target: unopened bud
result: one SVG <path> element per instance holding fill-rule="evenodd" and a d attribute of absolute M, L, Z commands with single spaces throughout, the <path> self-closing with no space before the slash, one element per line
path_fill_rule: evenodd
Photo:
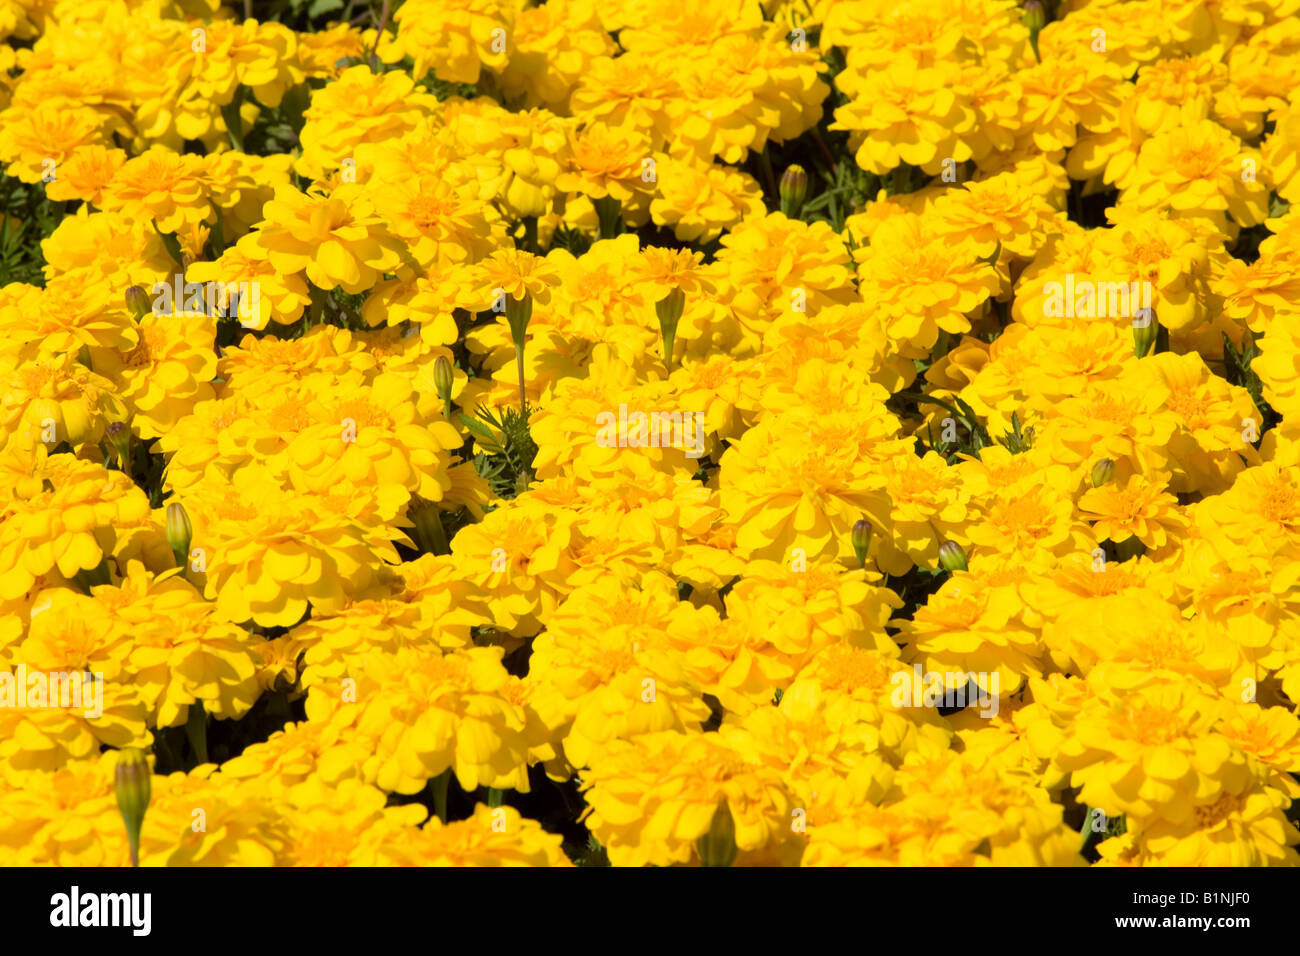
<path fill-rule="evenodd" d="M 140 836 L 145 815 L 151 799 L 151 770 L 144 752 L 133 747 L 119 751 L 115 771 L 115 791 L 117 803 L 127 830 L 132 867 L 139 866 L 139 848 Z"/>
<path fill-rule="evenodd" d="M 523 349 L 526 339 L 526 332 L 533 310 L 532 298 L 526 293 L 522 299 L 517 299 L 507 293 L 505 297 L 505 312 L 511 332 L 514 345 L 519 349 Z"/>
<path fill-rule="evenodd" d="M 1108 458 L 1103 458 L 1094 465 L 1091 472 L 1091 481 L 1094 488 L 1100 487 L 1111 482 L 1114 476 L 1115 466 L 1114 461 Z"/>
<path fill-rule="evenodd" d="M 1159 331 L 1158 319 L 1153 308 L 1145 308 L 1137 310 L 1132 325 L 1134 344 L 1134 350 L 1136 357 L 1141 358 L 1147 355 L 1156 341 Z"/>
<path fill-rule="evenodd" d="M 119 468 L 124 472 L 129 472 L 130 468 L 131 441 L 132 435 L 130 428 L 126 423 L 120 421 L 110 422 L 105 431 L 106 436 L 117 454 Z"/>
<path fill-rule="evenodd" d="M 137 321 L 143 318 L 151 309 L 151 303 L 148 293 L 142 286 L 134 285 L 127 288 L 125 295 L 125 303 L 128 310 Z"/>
<path fill-rule="evenodd" d="M 854 524 L 851 534 L 851 543 L 858 561 L 859 567 L 864 567 L 870 544 L 872 533 L 872 525 L 865 519 L 860 519 Z"/>
<path fill-rule="evenodd" d="M 664 360 L 666 369 L 671 372 L 672 361 L 677 327 L 684 310 L 685 295 L 680 288 L 674 287 L 666 297 L 656 302 L 655 307 L 661 330 L 664 352 Z"/>
<path fill-rule="evenodd" d="M 441 355 L 436 358 L 433 368 L 433 382 L 437 395 L 445 405 L 450 402 L 454 378 L 452 364 L 446 357 Z"/>
<path fill-rule="evenodd" d="M 1044 5 L 1040 0 L 1027 0 L 1023 5 L 1022 22 L 1029 31 L 1032 40 L 1036 40 L 1038 34 L 1046 24 L 1046 17 Z"/>
<path fill-rule="evenodd" d="M 165 531 L 167 540 L 173 551 L 178 566 L 184 567 L 189 553 L 189 548 L 192 538 L 192 525 L 189 517 L 184 507 L 178 501 L 168 504 L 166 511 Z"/>
<path fill-rule="evenodd" d="M 709 831 L 697 840 L 696 847 L 703 867 L 729 867 L 734 863 L 738 851 L 735 841 L 735 831 L 734 820 L 727 803 L 723 800 L 716 809 Z"/>
<path fill-rule="evenodd" d="M 804 168 L 796 164 L 788 167 L 782 176 L 779 187 L 779 191 L 782 213 L 788 217 L 793 218 L 797 217 L 806 198 L 809 182 L 809 178 Z"/>
<path fill-rule="evenodd" d="M 968 570 L 967 556 L 960 545 L 952 541 L 946 541 L 939 547 L 939 560 L 942 567 L 951 573 Z"/>

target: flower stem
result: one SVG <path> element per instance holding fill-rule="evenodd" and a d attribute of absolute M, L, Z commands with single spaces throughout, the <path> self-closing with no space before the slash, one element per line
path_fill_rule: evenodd
<path fill-rule="evenodd" d="M 431 780 L 430 784 L 433 796 L 435 814 L 444 825 L 448 822 L 448 793 L 452 770 L 449 768 L 441 774 Z"/>

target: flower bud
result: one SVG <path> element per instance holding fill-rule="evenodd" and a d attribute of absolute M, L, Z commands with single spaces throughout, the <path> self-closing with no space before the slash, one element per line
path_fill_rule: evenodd
<path fill-rule="evenodd" d="M 1031 42 L 1035 42 L 1039 33 L 1046 24 L 1046 16 L 1043 3 L 1038 0 L 1027 0 L 1023 5 L 1022 20 L 1023 25 L 1030 31 Z"/>
<path fill-rule="evenodd" d="M 735 841 L 735 831 L 734 820 L 727 803 L 723 801 L 719 805 L 713 817 L 709 831 L 697 840 L 696 847 L 703 867 L 730 867 L 736 858 L 738 850 Z"/>
<path fill-rule="evenodd" d="M 942 567 L 951 573 L 968 570 L 967 555 L 958 543 L 951 541 L 946 541 L 939 547 L 939 560 Z"/>
<path fill-rule="evenodd" d="M 148 293 L 142 286 L 133 285 L 127 288 L 125 295 L 125 304 L 132 317 L 138 321 L 151 311 L 151 303 Z"/>
<path fill-rule="evenodd" d="M 851 542 L 860 568 L 864 567 L 868 552 L 872 534 L 872 527 L 869 521 L 865 519 L 860 519 L 854 524 L 851 534 Z"/>
<path fill-rule="evenodd" d="M 806 171 L 800 166 L 796 164 L 788 167 L 782 176 L 779 187 L 781 212 L 788 217 L 793 218 L 798 216 L 807 194 L 809 181 Z"/>
<path fill-rule="evenodd" d="M 1114 461 L 1108 458 L 1103 458 L 1094 465 L 1091 472 L 1091 481 L 1094 488 L 1100 487 L 1112 481 L 1114 475 L 1115 465 Z"/>
<path fill-rule="evenodd" d="M 105 434 L 117 455 L 119 468 L 126 473 L 130 468 L 131 439 L 132 435 L 130 428 L 124 421 L 113 421 L 106 427 Z"/>
<path fill-rule="evenodd" d="M 517 299 L 507 293 L 505 293 L 505 312 L 512 336 L 513 342 L 517 349 L 523 349 L 526 339 L 526 331 L 531 318 L 533 307 L 531 296 L 526 293 L 522 299 Z"/>
<path fill-rule="evenodd" d="M 665 367 L 670 373 L 674 347 L 676 330 L 685 306 L 685 295 L 680 288 L 674 287 L 666 297 L 656 302 L 655 307 L 659 321 L 663 342 Z"/>
<path fill-rule="evenodd" d="M 1158 319 L 1153 308 L 1143 308 L 1136 311 L 1132 326 L 1135 356 L 1139 358 L 1146 356 L 1156 341 L 1159 331 Z"/>
<path fill-rule="evenodd" d="M 166 512 L 165 531 L 167 540 L 173 551 L 178 566 L 184 567 L 186 562 L 192 537 L 192 525 L 189 517 L 184 507 L 178 502 L 172 502 L 167 507 Z"/>
<path fill-rule="evenodd" d="M 451 554 L 445 530 L 442 524 L 440 511 L 435 504 L 415 496 L 408 507 L 408 512 L 415 526 L 416 537 L 424 552 L 438 555 Z"/>
<path fill-rule="evenodd" d="M 433 364 L 433 381 L 436 393 L 445 406 L 450 403 L 454 377 L 452 364 L 446 357 L 439 355 Z"/>
<path fill-rule="evenodd" d="M 151 798 L 151 770 L 144 752 L 134 748 L 126 748 L 118 753 L 115 770 L 115 791 L 117 803 L 127 831 L 132 866 L 138 866 L 140 835 L 144 818 Z"/>

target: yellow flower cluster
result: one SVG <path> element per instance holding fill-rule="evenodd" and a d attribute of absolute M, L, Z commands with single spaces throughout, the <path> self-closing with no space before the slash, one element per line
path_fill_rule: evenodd
<path fill-rule="evenodd" d="M 6 188 L 32 191 L 54 218 L 39 244 L 40 272 L 0 288 L 0 865 L 572 865 L 1300 865 L 1300 598 L 1300 212 L 1300 2 L 1069 2 L 994 0 L 408 1 L 376 29 L 242 20 L 217 0 L 14 0 L 0 7 L 0 156 Z M 125 747 L 152 753 L 152 797 L 136 846 L 114 800 L 114 770 Z"/>

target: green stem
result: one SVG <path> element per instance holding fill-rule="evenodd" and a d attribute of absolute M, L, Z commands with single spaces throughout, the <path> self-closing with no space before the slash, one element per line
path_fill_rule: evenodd
<path fill-rule="evenodd" d="M 598 216 L 600 234 L 598 238 L 607 239 L 616 237 L 621 230 L 622 221 L 620 201 L 610 196 L 592 200 Z"/>
<path fill-rule="evenodd" d="M 201 701 L 196 700 L 190 707 L 189 713 L 186 725 L 186 735 L 191 747 L 197 755 L 199 765 L 209 762 L 207 745 L 206 724 L 206 715 Z"/>
<path fill-rule="evenodd" d="M 779 198 L 779 189 L 774 174 L 768 150 L 766 143 L 763 150 L 759 155 L 760 165 L 770 195 Z"/>
<path fill-rule="evenodd" d="M 521 415 L 526 414 L 525 368 L 524 363 L 524 347 L 522 343 L 516 343 L 516 353 Z"/>
<path fill-rule="evenodd" d="M 236 87 L 234 95 L 230 103 L 220 109 L 227 125 L 229 136 L 233 149 L 243 152 L 244 148 L 240 110 L 244 96 L 244 87 L 240 85 Z"/>
<path fill-rule="evenodd" d="M 538 234 L 538 221 L 536 217 L 530 216 L 524 218 L 524 245 L 526 250 L 535 254 L 540 254 Z"/>
<path fill-rule="evenodd" d="M 440 775 L 432 779 L 430 783 L 433 796 L 435 814 L 444 825 L 448 822 L 448 794 L 452 771 L 449 767 Z"/>

